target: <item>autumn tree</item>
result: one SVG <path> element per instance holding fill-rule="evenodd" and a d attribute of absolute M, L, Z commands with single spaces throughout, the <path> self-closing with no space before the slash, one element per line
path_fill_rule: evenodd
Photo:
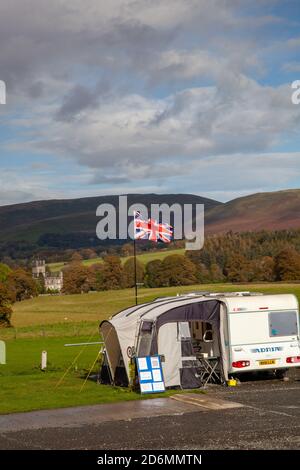
<path fill-rule="evenodd" d="M 83 259 L 82 255 L 78 252 L 74 252 L 71 257 L 71 263 L 81 263 Z"/>
<path fill-rule="evenodd" d="M 169 286 L 188 285 L 197 283 L 196 272 L 196 267 L 192 261 L 186 257 L 182 255 L 170 255 L 165 258 L 162 263 L 162 273 L 164 284 L 165 285 Z"/>
<path fill-rule="evenodd" d="M 196 274 L 197 282 L 202 283 L 206 283 L 212 280 L 210 269 L 206 267 L 207 266 L 203 263 L 197 263 L 199 264 L 194 266 L 196 266 Z"/>
<path fill-rule="evenodd" d="M 12 271 L 10 267 L 3 263 L 0 263 L 0 282 L 4 282 L 6 281 L 9 274 Z"/>
<path fill-rule="evenodd" d="M 161 260 L 157 259 L 155 260 L 149 261 L 146 266 L 145 273 L 145 281 L 147 286 L 152 288 L 164 286 L 164 281 L 165 283 L 163 272 L 163 264 Z"/>
<path fill-rule="evenodd" d="M 134 258 L 129 258 L 124 264 L 122 274 L 122 285 L 125 289 L 126 288 L 134 287 L 135 283 L 135 267 Z M 143 283 L 144 281 L 144 266 L 137 258 L 136 262 L 137 280 L 138 283 Z"/>
<path fill-rule="evenodd" d="M 220 282 L 224 281 L 225 277 L 220 266 L 216 263 L 212 263 L 208 272 L 204 274 L 205 265 L 204 267 L 203 265 L 203 274 L 205 277 L 205 274 L 209 276 L 209 280 L 213 281 L 214 282 Z"/>
<path fill-rule="evenodd" d="M 80 254 L 83 259 L 92 259 L 97 258 L 97 254 L 93 249 L 87 248 L 81 250 Z"/>
<path fill-rule="evenodd" d="M 104 267 L 105 269 L 104 263 L 96 263 L 92 265 L 91 265 L 89 269 L 90 271 L 90 277 L 91 289 L 96 291 L 100 291 L 103 290 L 104 278 Z"/>
<path fill-rule="evenodd" d="M 72 263 L 68 268 L 64 269 L 64 273 L 63 292 L 67 294 L 73 294 L 84 293 L 89 291 L 91 286 L 91 272 L 89 268 L 85 266 L 81 265 L 77 263 Z"/>
<path fill-rule="evenodd" d="M 32 277 L 30 273 L 21 268 L 19 268 L 9 273 L 7 277 L 6 284 L 11 298 L 13 302 L 16 301 L 20 301 L 34 297 L 38 295 L 38 287 L 36 281 Z"/>
<path fill-rule="evenodd" d="M 281 281 L 292 281 L 300 279 L 300 255 L 295 248 L 291 247 L 287 247 L 281 251 L 275 258 L 275 272 L 276 280 Z"/>
<path fill-rule="evenodd" d="M 186 251 L 185 254 L 186 258 L 190 260 L 194 264 L 196 268 L 196 277 L 198 282 L 203 283 L 213 280 L 212 275 L 211 267 L 213 267 L 213 271 L 216 273 L 217 269 L 218 270 L 214 255 L 213 257 L 208 251 L 204 255 L 201 250 L 192 250 L 190 251 Z M 222 277 L 219 271 L 218 273 L 218 277 Z M 220 270 L 221 272 L 221 267 Z"/>
<path fill-rule="evenodd" d="M 120 252 L 121 256 L 124 257 L 132 256 L 133 254 L 134 249 L 133 248 L 133 244 L 131 243 L 126 243 L 121 247 Z"/>
<path fill-rule="evenodd" d="M 102 285 L 104 290 L 117 289 L 121 288 L 122 282 L 122 268 L 121 261 L 119 257 L 114 255 L 108 255 L 104 258 L 103 277 L 103 283 Z"/>
<path fill-rule="evenodd" d="M 225 272 L 228 281 L 233 282 L 247 282 L 249 279 L 249 264 L 247 260 L 244 256 L 237 253 L 234 253 L 225 268 Z"/>
<path fill-rule="evenodd" d="M 251 267 L 252 274 L 252 278 L 248 280 L 253 281 L 258 281 L 273 282 L 275 279 L 275 262 L 273 258 L 269 256 L 265 256 L 260 258 L 252 260 L 250 263 Z"/>
<path fill-rule="evenodd" d="M 11 296 L 8 290 L 7 286 L 2 283 L 0 283 L 0 328 L 3 327 L 7 327 L 11 326 L 10 320 L 11 320 L 12 313 L 11 300 Z"/>

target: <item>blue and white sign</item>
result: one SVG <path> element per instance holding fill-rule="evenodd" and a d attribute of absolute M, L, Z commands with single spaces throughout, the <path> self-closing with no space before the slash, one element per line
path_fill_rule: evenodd
<path fill-rule="evenodd" d="M 145 357 L 140 357 L 136 358 L 139 380 L 141 393 L 157 393 L 165 391 L 165 387 L 163 377 L 160 356 L 147 356 Z"/>

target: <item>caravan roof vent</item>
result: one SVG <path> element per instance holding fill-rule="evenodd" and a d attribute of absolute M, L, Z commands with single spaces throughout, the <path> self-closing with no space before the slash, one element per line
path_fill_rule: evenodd
<path fill-rule="evenodd" d="M 245 292 L 238 292 L 237 295 L 242 296 L 258 296 L 263 295 L 263 293 L 255 292 L 243 291 Z"/>
<path fill-rule="evenodd" d="M 208 291 L 193 291 L 195 292 L 186 293 L 188 294 L 184 294 L 182 295 L 188 297 L 191 296 L 205 296 L 210 294 L 210 292 Z"/>
<path fill-rule="evenodd" d="M 235 297 L 254 296 L 258 296 L 263 295 L 262 293 L 245 291 L 240 291 L 238 292 L 213 292 L 207 293 L 204 295 L 211 297 Z"/>

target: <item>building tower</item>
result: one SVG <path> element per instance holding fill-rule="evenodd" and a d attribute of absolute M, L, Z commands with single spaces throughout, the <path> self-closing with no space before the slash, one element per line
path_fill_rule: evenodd
<path fill-rule="evenodd" d="M 46 265 L 45 260 L 43 260 L 37 259 L 33 261 L 32 266 L 32 276 L 35 278 L 39 278 L 40 274 L 42 274 L 45 279 L 46 275 Z"/>

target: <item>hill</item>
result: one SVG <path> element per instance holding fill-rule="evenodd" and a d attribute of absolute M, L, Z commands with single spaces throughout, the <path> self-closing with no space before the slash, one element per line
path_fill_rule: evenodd
<path fill-rule="evenodd" d="M 115 243 L 111 240 L 103 241 L 96 238 L 95 232 L 97 223 L 96 210 L 100 204 L 107 203 L 115 205 L 118 217 L 118 195 L 64 200 L 57 200 L 39 201 L 0 207 L 0 248 L 2 257 L 9 256 L 13 258 L 29 258 L 43 252 L 46 257 L 52 253 L 56 254 L 68 249 L 79 249 L 85 247 L 99 247 L 99 251 L 105 250 L 107 246 Z M 224 203 L 190 194 L 128 194 L 128 206 L 138 202 L 143 204 L 149 209 L 152 203 L 160 204 L 165 203 L 170 206 L 175 203 L 184 204 L 205 204 L 205 227 L 206 235 L 219 233 L 270 230 L 276 230 L 300 228 L 300 190 L 285 190 L 276 192 L 254 194 Z"/>
<path fill-rule="evenodd" d="M 99 220 L 96 216 L 96 210 L 99 205 L 105 203 L 113 204 L 118 214 L 118 195 L 104 196 L 65 200 L 57 200 L 39 201 L 0 207 L 0 242 L 24 241 L 31 243 L 37 243 L 42 247 L 52 246 L 68 248 L 93 245 L 98 241 L 95 235 L 96 225 Z M 151 204 L 155 203 L 160 204 L 164 203 L 171 205 L 175 203 L 184 204 L 204 204 L 206 211 L 223 204 L 217 201 L 198 196 L 187 194 L 129 194 L 128 199 L 128 207 L 135 203 L 142 203 L 149 209 Z"/>
<path fill-rule="evenodd" d="M 221 233 L 225 233 L 229 231 L 240 232 L 266 230 L 279 230 L 296 228 L 300 228 L 300 189 L 264 193 L 260 193 L 235 199 L 217 207 L 213 208 L 206 213 L 205 228 L 207 234 Z"/>

